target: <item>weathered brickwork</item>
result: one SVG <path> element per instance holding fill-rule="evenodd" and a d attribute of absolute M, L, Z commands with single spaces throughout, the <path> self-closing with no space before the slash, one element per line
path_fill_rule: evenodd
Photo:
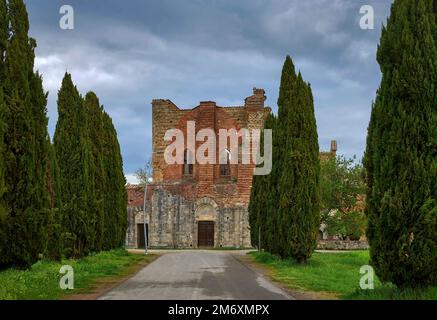
<path fill-rule="evenodd" d="M 222 107 L 211 101 L 204 101 L 193 109 L 180 109 L 172 101 L 159 99 L 152 102 L 153 124 L 152 134 L 153 138 L 153 152 L 152 161 L 154 182 L 148 186 L 146 218 L 142 213 L 142 194 L 137 187 L 132 186 L 128 187 L 129 201 L 128 219 L 129 225 L 125 244 L 130 247 L 136 247 L 139 243 L 138 233 L 140 232 L 138 226 L 145 222 L 148 227 L 148 243 L 150 247 L 195 248 L 202 244 L 199 239 L 199 222 L 206 221 L 214 223 L 214 231 L 211 235 L 214 247 L 250 247 L 250 232 L 248 218 L 248 208 L 254 164 L 230 164 L 230 175 L 222 175 L 219 164 L 194 164 L 192 174 L 184 174 L 182 165 L 168 165 L 164 158 L 164 153 L 170 142 L 164 140 L 165 133 L 171 129 L 180 129 L 187 138 L 187 121 L 195 121 L 195 133 L 203 129 L 212 129 L 216 134 L 216 159 L 219 159 L 219 129 L 259 129 L 263 128 L 265 118 L 272 110 L 264 105 L 266 99 L 264 90 L 254 88 L 252 96 L 245 99 L 244 106 L 230 107 Z M 205 142 L 196 142 L 194 153 Z M 232 156 L 238 156 L 241 160 L 242 154 Z"/>

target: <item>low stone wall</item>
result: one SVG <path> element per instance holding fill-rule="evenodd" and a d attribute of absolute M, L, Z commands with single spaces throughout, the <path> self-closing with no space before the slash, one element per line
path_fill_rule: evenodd
<path fill-rule="evenodd" d="M 368 242 L 366 241 L 350 241 L 344 240 L 346 241 L 340 240 L 323 240 L 318 242 L 317 249 L 320 250 L 365 250 L 369 248 Z"/>

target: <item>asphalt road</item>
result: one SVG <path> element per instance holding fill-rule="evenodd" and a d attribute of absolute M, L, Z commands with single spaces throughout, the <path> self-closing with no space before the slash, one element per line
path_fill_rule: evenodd
<path fill-rule="evenodd" d="M 294 299 L 281 289 L 236 259 L 233 255 L 234 253 L 219 251 L 182 251 L 166 253 L 128 280 L 99 298 L 103 300 L 187 300 L 231 299 L 252 300 L 275 300 Z"/>

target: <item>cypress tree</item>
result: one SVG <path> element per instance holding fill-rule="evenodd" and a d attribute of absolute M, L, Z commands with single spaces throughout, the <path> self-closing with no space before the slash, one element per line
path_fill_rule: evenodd
<path fill-rule="evenodd" d="M 249 213 L 249 222 L 251 233 L 250 232 L 251 238 L 251 243 L 253 247 L 259 247 L 259 228 L 263 225 L 261 221 L 260 203 L 264 192 L 267 191 L 263 187 L 262 180 L 262 176 L 254 176 L 252 184 L 250 200 L 248 209 Z M 265 245 L 260 247 L 265 249 Z"/>
<path fill-rule="evenodd" d="M 90 165 L 90 191 L 89 195 L 90 199 L 90 213 L 93 217 L 93 228 L 96 235 L 93 249 L 96 251 L 100 251 L 102 249 L 104 237 L 104 187 L 106 183 L 103 162 L 103 142 L 104 138 L 103 117 L 103 109 L 100 105 L 98 97 L 92 92 L 87 92 L 85 99 L 85 108 L 87 113 L 88 123 L 88 138 L 91 152 Z"/>
<path fill-rule="evenodd" d="M 0 71 L 1 73 L 4 69 L 4 65 L 5 55 L 7 47 L 7 43 L 9 36 L 9 28 L 8 23 L 9 21 L 7 13 L 7 7 L 6 0 L 0 0 Z M 1 79 L 4 80 L 4 78 Z"/>
<path fill-rule="evenodd" d="M 104 139 L 104 157 L 103 159 L 105 175 L 105 182 L 104 203 L 105 207 L 104 226 L 104 248 L 109 249 L 119 247 L 124 244 L 127 224 L 126 212 L 127 204 L 127 193 L 125 187 L 126 182 L 123 172 L 123 166 L 120 148 L 115 128 L 109 115 L 105 111 L 103 114 L 103 124 L 105 136 Z"/>
<path fill-rule="evenodd" d="M 366 212 L 368 217 L 368 225 L 367 234 L 370 246 L 371 263 L 382 281 L 410 287 L 437 283 L 437 89 L 437 44 L 436 1 L 397 0 L 393 3 L 387 25 L 383 28 L 377 57 L 382 73 L 382 79 L 372 110 L 371 120 L 369 124 L 365 160 L 368 187 Z"/>
<path fill-rule="evenodd" d="M 261 248 L 271 252 L 272 237 L 276 232 L 268 226 L 274 221 L 276 209 L 274 205 L 276 192 L 273 175 L 273 172 L 268 175 L 254 176 L 252 186 L 249 207 L 249 220 L 251 231 L 251 241 L 252 245 L 258 247 L 260 239 L 261 244 Z M 275 128 L 276 118 L 273 114 L 269 114 L 266 119 L 264 125 L 264 130 L 269 129 L 273 131 L 272 134 L 275 135 Z M 262 135 L 260 147 L 262 151 L 263 145 L 263 137 Z M 275 149 L 272 145 L 273 158 L 275 154 Z"/>
<path fill-rule="evenodd" d="M 47 172 L 47 184 L 50 197 L 50 209 L 47 226 L 48 241 L 46 255 L 53 260 L 60 260 L 63 251 L 62 244 L 62 233 L 60 212 L 60 208 L 62 208 L 62 203 L 60 199 L 61 190 L 60 181 L 60 174 L 55 152 L 54 147 L 48 138 L 49 152 L 49 166 Z"/>
<path fill-rule="evenodd" d="M 31 100 L 32 112 L 34 123 L 34 127 L 33 131 L 35 138 L 35 157 L 36 161 L 35 166 L 37 175 L 35 179 L 33 199 L 34 202 L 41 202 L 41 207 L 48 209 L 50 208 L 51 196 L 49 192 L 48 177 L 47 175 L 50 169 L 50 140 L 47 129 L 48 124 L 47 109 L 47 98 L 48 94 L 44 92 L 41 75 L 38 72 L 34 73 L 32 72 L 29 77 L 29 86 L 31 94 Z M 34 53 L 32 49 L 31 61 L 32 71 L 33 69 Z M 32 38 L 31 41 L 33 49 L 36 48 L 36 43 Z"/>
<path fill-rule="evenodd" d="M 278 241 L 277 252 L 282 258 L 291 257 L 300 263 L 304 263 L 312 254 L 316 246 L 317 233 L 320 211 L 319 179 L 320 171 L 318 137 L 311 88 L 302 78 L 300 73 L 296 76 L 291 58 L 287 56 L 282 72 L 280 92 L 278 100 L 278 142 L 281 147 L 278 160 L 278 181 L 277 185 L 278 203 Z"/>
<path fill-rule="evenodd" d="M 63 79 L 61 88 L 58 94 L 58 121 L 56 127 L 54 138 L 54 145 L 56 157 L 59 167 L 60 187 L 61 185 L 60 200 L 62 203 L 61 224 L 63 228 L 64 253 L 69 256 L 78 257 L 86 255 L 93 246 L 94 235 L 93 224 L 93 217 L 89 213 L 89 199 L 90 181 L 89 174 L 90 152 L 87 127 L 87 118 L 82 98 L 72 81 L 70 74 L 66 73 Z"/>
<path fill-rule="evenodd" d="M 284 165 L 286 154 L 290 154 L 290 144 L 288 140 L 290 139 L 290 134 L 287 130 L 287 122 L 289 118 L 292 107 L 294 90 L 295 90 L 296 80 L 295 67 L 290 56 L 286 56 L 282 69 L 278 100 L 278 121 L 274 135 L 275 139 L 274 144 L 279 152 L 275 152 L 272 171 L 273 177 L 273 182 L 275 189 L 274 199 L 276 204 L 280 204 L 281 198 L 279 183 L 284 170 L 287 170 Z M 286 242 L 286 233 L 290 230 L 286 230 L 289 226 L 288 220 L 284 226 L 282 220 L 286 220 L 289 212 L 284 216 L 284 212 L 279 210 L 278 205 L 274 210 L 273 220 L 270 223 L 272 227 L 272 231 L 275 237 L 272 242 L 272 246 L 271 251 L 283 258 L 287 258 L 287 249 L 289 245 Z M 288 217 L 289 221 L 292 218 Z"/>
<path fill-rule="evenodd" d="M 33 72 L 35 40 L 28 37 L 29 22 L 25 6 L 22 0 L 9 0 L 8 5 L 8 15 L 9 35 L 5 57 L 3 94 L 6 107 L 4 120 L 8 129 L 4 132 L 4 147 L 5 181 L 8 188 L 3 197 L 9 212 L 7 220 L 6 235 L 8 242 L 7 253 L 2 256 L 2 264 L 13 264 L 20 267 L 26 267 L 36 261 L 39 254 L 44 252 L 47 240 L 47 232 L 46 228 L 49 203 L 45 175 L 48 163 L 46 102 L 46 95 L 42 88 L 40 75 Z"/>
<path fill-rule="evenodd" d="M 3 141 L 5 129 L 5 115 L 6 107 L 3 94 L 3 86 L 6 80 L 4 72 L 6 47 L 8 39 L 8 27 L 7 8 L 5 0 L 0 0 L 0 256 L 7 256 L 5 250 L 7 246 L 6 231 L 6 221 L 8 214 L 3 200 L 3 196 L 6 191 L 5 178 L 4 148 L 4 141 Z M 0 257 L 0 264 L 2 264 L 2 260 Z"/>
<path fill-rule="evenodd" d="M 0 259 L 0 266 L 6 262 L 7 254 L 7 225 L 8 213 L 5 204 L 3 200 L 3 196 L 6 192 L 4 160 L 4 147 L 3 138 L 5 129 L 4 116 L 5 105 L 3 97 L 3 91 L 0 85 L 0 257 L 5 257 Z"/>
<path fill-rule="evenodd" d="M 261 226 L 261 246 L 266 250 L 283 258 L 291 257 L 300 262 L 305 262 L 311 255 L 316 245 L 316 239 L 319 220 L 319 208 L 320 204 L 319 185 L 320 166 L 319 161 L 319 149 L 312 94 L 310 86 L 304 82 L 300 73 L 296 76 L 294 64 L 288 55 L 283 65 L 278 103 L 278 117 L 271 115 L 266 119 L 265 128 L 273 129 L 272 162 L 272 171 L 270 175 L 254 177 L 253 187 L 249 206 L 252 242 L 255 246 L 258 242 L 258 231 Z"/>

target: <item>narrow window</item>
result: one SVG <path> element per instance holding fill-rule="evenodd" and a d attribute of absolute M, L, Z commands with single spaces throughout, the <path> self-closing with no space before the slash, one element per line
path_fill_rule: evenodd
<path fill-rule="evenodd" d="M 192 175 L 193 173 L 193 166 L 192 161 L 189 161 L 192 159 L 192 155 L 190 150 L 186 149 L 184 153 L 184 158 L 183 171 L 183 175 Z"/>
<path fill-rule="evenodd" d="M 220 166 L 220 175 L 223 176 L 230 176 L 231 172 L 230 171 L 230 166 L 231 154 L 229 150 L 225 149 L 222 156 L 223 156 L 224 162 L 222 159 Z"/>

